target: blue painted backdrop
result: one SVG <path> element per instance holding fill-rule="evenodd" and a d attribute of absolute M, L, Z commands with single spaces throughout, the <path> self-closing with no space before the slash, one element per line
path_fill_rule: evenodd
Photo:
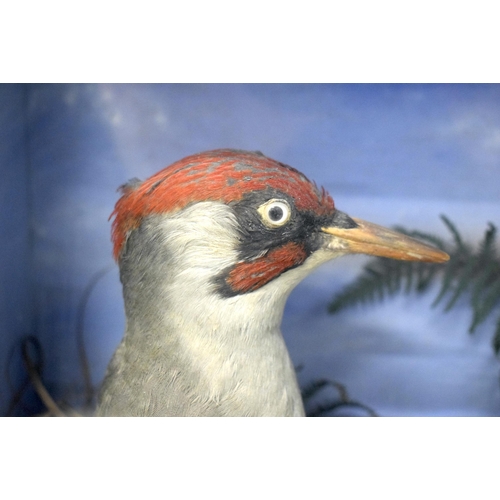
<path fill-rule="evenodd" d="M 26 379 L 21 363 L 19 343 L 23 336 L 34 335 L 44 350 L 43 379 L 53 395 L 78 405 L 83 389 L 75 335 L 78 307 L 86 285 L 97 271 L 112 265 L 108 217 L 118 196 L 116 188 L 132 177 L 145 178 L 183 156 L 204 150 L 225 147 L 257 150 L 298 168 L 330 191 L 338 208 L 350 214 L 387 225 L 400 225 L 448 236 L 438 216 L 445 212 L 472 242 L 482 237 L 487 221 L 500 225 L 500 86 L 491 85 L 0 85 L 0 170 L 2 174 L 0 224 L 4 242 L 0 248 L 0 367 L 0 412 L 7 413 L 12 396 Z M 283 328 L 295 364 L 305 366 L 299 375 L 303 383 L 318 377 L 332 378 L 346 385 L 352 398 L 369 405 L 382 415 L 500 415 L 499 365 L 490 345 L 493 320 L 481 327 L 473 338 L 466 333 L 471 312 L 464 306 L 446 315 L 429 307 L 436 293 L 421 298 L 401 297 L 380 305 L 329 316 L 325 308 L 333 293 L 356 276 L 366 259 L 352 256 L 326 265 L 296 288 L 287 305 Z M 95 286 L 88 302 L 85 317 L 85 338 L 94 386 L 100 383 L 107 363 L 122 334 L 124 323 L 120 284 L 115 266 Z M 29 414 L 42 408 L 28 389 L 14 413 Z"/>

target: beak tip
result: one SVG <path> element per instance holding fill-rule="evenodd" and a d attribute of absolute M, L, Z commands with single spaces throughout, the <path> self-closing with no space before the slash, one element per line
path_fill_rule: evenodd
<path fill-rule="evenodd" d="M 437 255 L 435 260 L 432 262 L 439 263 L 444 263 L 449 261 L 450 259 L 450 255 L 443 251 L 440 251 L 439 255 Z"/>
<path fill-rule="evenodd" d="M 414 257 L 413 255 L 409 254 L 407 259 L 399 259 L 402 260 L 410 260 L 423 262 L 427 263 L 431 263 L 442 264 L 448 262 L 450 259 L 449 255 L 443 252 L 441 252 L 431 255 Z"/>

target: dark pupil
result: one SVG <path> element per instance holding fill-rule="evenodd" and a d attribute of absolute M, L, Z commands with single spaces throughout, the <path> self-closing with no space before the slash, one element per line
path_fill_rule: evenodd
<path fill-rule="evenodd" d="M 283 216 L 283 209 L 277 206 L 272 208 L 271 208 L 268 213 L 269 217 L 272 221 L 279 221 Z"/>

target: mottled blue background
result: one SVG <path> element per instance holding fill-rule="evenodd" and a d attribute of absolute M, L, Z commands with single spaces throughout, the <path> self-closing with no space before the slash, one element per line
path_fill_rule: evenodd
<path fill-rule="evenodd" d="M 449 236 L 438 217 L 442 212 L 449 216 L 471 242 L 481 237 L 489 220 L 500 226 L 500 85 L 92 85 L 0 85 L 0 171 L 2 175 L 0 223 L 3 238 L 0 250 L 0 413 L 6 414 L 12 394 L 26 378 L 20 360 L 19 340 L 30 333 L 39 339 L 45 354 L 44 380 L 52 394 L 77 404 L 83 389 L 75 339 L 76 311 L 85 286 L 96 272 L 112 264 L 108 217 L 118 196 L 116 188 L 132 177 L 145 178 L 174 161 L 194 152 L 223 147 L 257 150 L 297 168 L 329 190 L 341 211 L 385 225 L 399 225 Z M 471 311 L 465 305 L 447 314 L 430 307 L 435 291 L 424 297 L 400 297 L 380 305 L 329 316 L 325 310 L 330 297 L 359 272 L 366 258 L 350 257 L 327 264 L 295 289 L 287 305 L 283 328 L 294 362 L 305 366 L 299 375 L 302 382 L 325 376 L 345 384 L 352 398 L 371 406 L 382 415 L 500 415 L 499 364 L 491 349 L 493 318 L 472 337 L 467 334 Z M 85 318 L 85 339 L 95 386 L 99 384 L 108 361 L 124 330 L 124 317 L 118 272 L 115 267 L 99 281 L 89 300 Z M 29 391 L 17 411 L 21 415 L 41 409 Z"/>

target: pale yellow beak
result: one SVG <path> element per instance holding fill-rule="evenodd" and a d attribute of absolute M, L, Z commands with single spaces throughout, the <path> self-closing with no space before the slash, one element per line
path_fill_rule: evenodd
<path fill-rule="evenodd" d="M 341 240 L 349 253 L 359 253 L 401 260 L 441 263 L 445 262 L 449 260 L 449 255 L 444 252 L 415 239 L 369 222 L 359 219 L 351 217 L 358 227 L 347 229 L 333 226 L 321 228 L 323 232 L 330 234 Z"/>

